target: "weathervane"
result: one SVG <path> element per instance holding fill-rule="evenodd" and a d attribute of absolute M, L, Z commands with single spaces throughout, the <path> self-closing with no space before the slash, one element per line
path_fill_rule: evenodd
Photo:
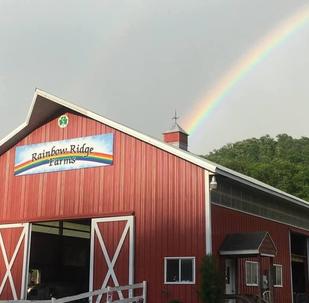
<path fill-rule="evenodd" d="M 173 118 L 171 119 L 174 120 L 175 120 L 175 124 L 177 124 L 177 120 L 179 119 L 179 116 L 177 116 L 177 112 L 175 109 L 175 113 Z"/>

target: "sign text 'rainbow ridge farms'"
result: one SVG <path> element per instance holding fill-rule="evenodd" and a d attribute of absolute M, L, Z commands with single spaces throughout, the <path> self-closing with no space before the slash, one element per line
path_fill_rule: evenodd
<path fill-rule="evenodd" d="M 22 175 L 52 172 L 102 166 L 111 165 L 113 162 L 113 134 L 107 134 L 78 138 L 30 145 L 20 146 L 16 148 L 14 174 L 17 176 Z"/>

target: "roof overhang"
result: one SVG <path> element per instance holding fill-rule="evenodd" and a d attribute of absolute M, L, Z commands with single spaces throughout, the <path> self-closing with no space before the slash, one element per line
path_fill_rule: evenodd
<path fill-rule="evenodd" d="M 257 255 L 264 256 L 275 257 L 277 253 L 277 249 L 269 233 L 261 231 L 259 232 L 252 232 L 242 233 L 228 234 L 225 238 L 221 246 L 219 251 L 220 255 L 227 256 L 234 256 Z"/>

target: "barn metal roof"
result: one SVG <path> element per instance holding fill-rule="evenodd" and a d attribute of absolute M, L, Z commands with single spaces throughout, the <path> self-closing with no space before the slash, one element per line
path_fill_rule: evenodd
<path fill-rule="evenodd" d="M 217 164 L 198 156 L 168 144 L 113 121 L 99 115 L 39 89 L 36 89 L 33 99 L 26 121 L 5 137 L 0 142 L 0 156 L 16 144 L 26 136 L 49 119 L 51 116 L 55 115 L 63 109 L 67 109 L 83 115 L 100 122 L 120 131 L 159 148 L 201 167 L 213 174 L 218 174 L 237 181 L 294 203 L 303 207 L 309 208 L 309 202 L 289 194 L 262 182 Z"/>

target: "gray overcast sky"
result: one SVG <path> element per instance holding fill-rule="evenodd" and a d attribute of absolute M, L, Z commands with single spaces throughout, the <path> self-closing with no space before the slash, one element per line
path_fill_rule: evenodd
<path fill-rule="evenodd" d="M 281 0 L 106 0 L 95 1 L 67 0 L 58 1 L 25 0 L 0 0 L 0 138 L 5 136 L 25 120 L 34 92 L 37 87 L 111 119 L 160 139 L 161 133 L 169 128 L 174 110 L 179 112 L 181 124 L 199 101 L 229 69 L 240 58 L 271 30 L 290 16 L 309 1 Z M 284 132 L 296 137 L 309 136 L 309 19 L 306 24 L 277 47 L 232 89 L 222 102 L 190 137 L 190 150 L 196 153 L 206 153 L 227 143 L 251 137 L 259 137 L 266 134 L 275 135 Z"/>

